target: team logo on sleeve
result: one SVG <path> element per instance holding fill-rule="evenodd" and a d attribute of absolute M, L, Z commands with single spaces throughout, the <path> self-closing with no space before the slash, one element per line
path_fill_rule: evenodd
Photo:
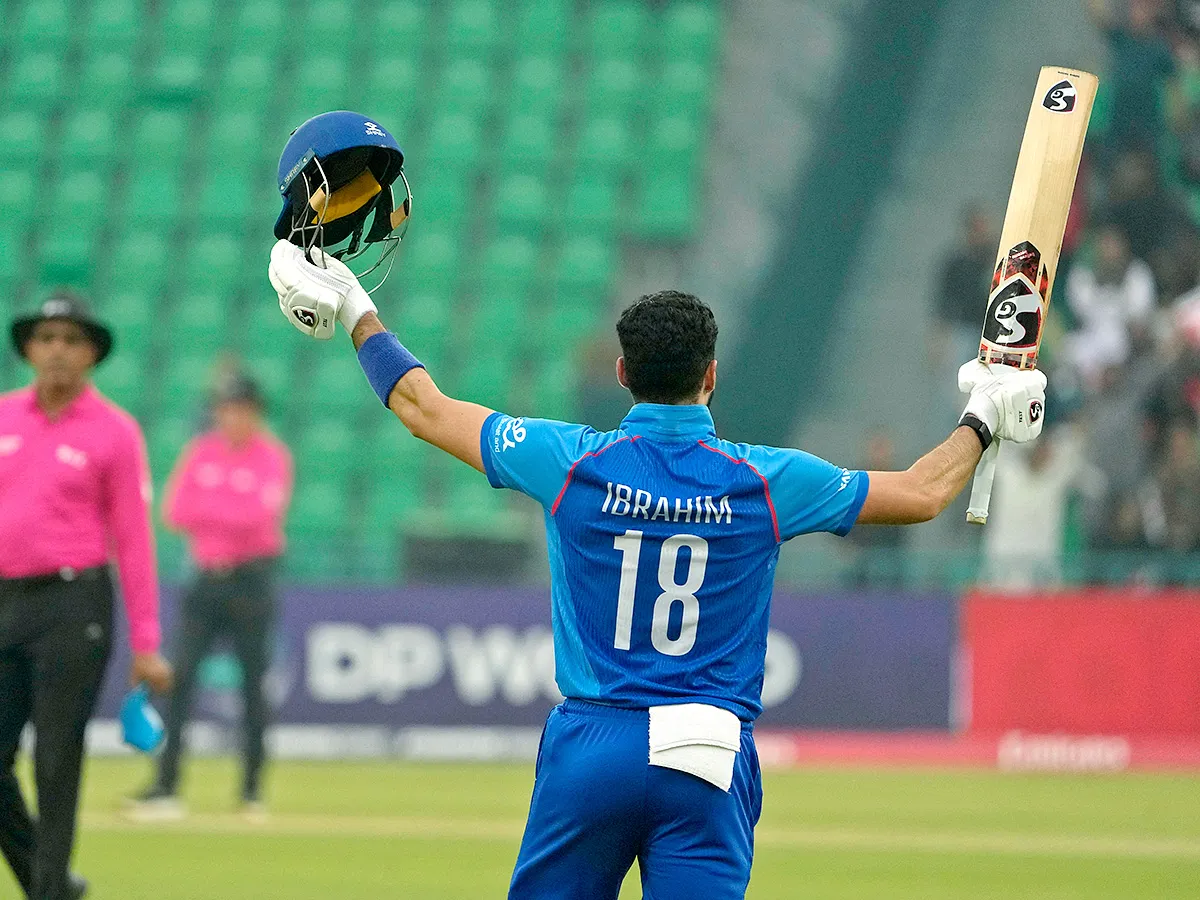
<path fill-rule="evenodd" d="M 527 431 L 524 426 L 524 418 L 517 418 L 513 419 L 507 419 L 502 426 L 501 437 L 501 451 L 516 447 L 520 443 L 524 441 L 527 435 Z"/>

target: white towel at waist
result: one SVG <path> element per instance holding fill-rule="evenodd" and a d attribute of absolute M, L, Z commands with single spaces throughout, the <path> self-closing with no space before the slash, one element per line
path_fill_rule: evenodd
<path fill-rule="evenodd" d="M 711 705 L 696 703 L 650 707 L 649 712 L 649 761 L 651 765 L 682 771 L 700 778 L 726 791 L 730 790 L 736 756 L 740 750 L 741 722 L 734 713 Z"/>

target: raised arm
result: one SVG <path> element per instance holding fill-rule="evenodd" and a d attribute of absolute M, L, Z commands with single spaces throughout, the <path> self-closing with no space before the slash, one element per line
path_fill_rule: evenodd
<path fill-rule="evenodd" d="M 420 362 L 380 322 L 375 305 L 349 268 L 317 247 L 309 251 L 317 263 L 310 262 L 303 249 L 281 240 L 272 249 L 269 277 L 279 297 L 282 312 L 299 331 L 319 339 L 332 338 L 337 322 L 350 334 L 367 378 L 382 402 L 392 410 L 413 435 L 445 451 L 480 471 L 485 473 L 480 444 L 482 426 L 493 410 L 446 396 L 437 387 Z"/>
<path fill-rule="evenodd" d="M 388 406 L 414 436 L 447 452 L 481 472 L 485 471 L 481 453 L 480 434 L 485 421 L 493 411 L 480 405 L 451 398 L 440 391 L 425 369 L 420 367 L 411 369 L 396 382 L 388 397 Z M 366 312 L 355 325 L 351 335 L 356 352 L 370 337 L 387 332 L 376 312 Z"/>
<path fill-rule="evenodd" d="M 960 426 L 941 444 L 921 457 L 908 470 L 897 472 L 869 472 L 869 489 L 857 522 L 865 524 L 912 524 L 931 520 L 945 510 L 968 483 L 980 458 L 983 447 L 975 432 L 970 427 Z"/>

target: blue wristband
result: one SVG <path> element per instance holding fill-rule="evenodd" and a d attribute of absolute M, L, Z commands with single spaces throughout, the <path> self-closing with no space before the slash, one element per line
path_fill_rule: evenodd
<path fill-rule="evenodd" d="M 371 386 L 386 408 L 391 392 L 400 379 L 412 369 L 425 367 L 400 342 L 396 335 L 390 332 L 380 332 L 369 337 L 360 347 L 357 354 L 359 362 Z"/>

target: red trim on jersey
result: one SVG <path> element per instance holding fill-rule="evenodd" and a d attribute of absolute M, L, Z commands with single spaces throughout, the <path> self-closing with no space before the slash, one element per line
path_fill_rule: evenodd
<path fill-rule="evenodd" d="M 556 515 L 557 510 L 562 499 L 571 481 L 576 467 L 584 460 L 590 457 L 597 457 L 611 447 L 627 440 L 632 441 L 636 441 L 641 435 L 636 436 L 627 436 L 619 439 L 603 447 L 596 451 L 592 451 L 585 454 L 573 463 L 568 471 L 564 484 L 556 498 L 551 509 L 551 516 Z"/>
<path fill-rule="evenodd" d="M 768 480 L 746 459 L 738 459 L 719 449 L 711 446 L 701 440 L 699 445 L 726 458 L 736 464 L 745 466 L 762 480 L 767 504 L 771 515 L 775 535 L 777 543 L 781 541 L 780 530 L 775 508 L 772 500 Z"/>

